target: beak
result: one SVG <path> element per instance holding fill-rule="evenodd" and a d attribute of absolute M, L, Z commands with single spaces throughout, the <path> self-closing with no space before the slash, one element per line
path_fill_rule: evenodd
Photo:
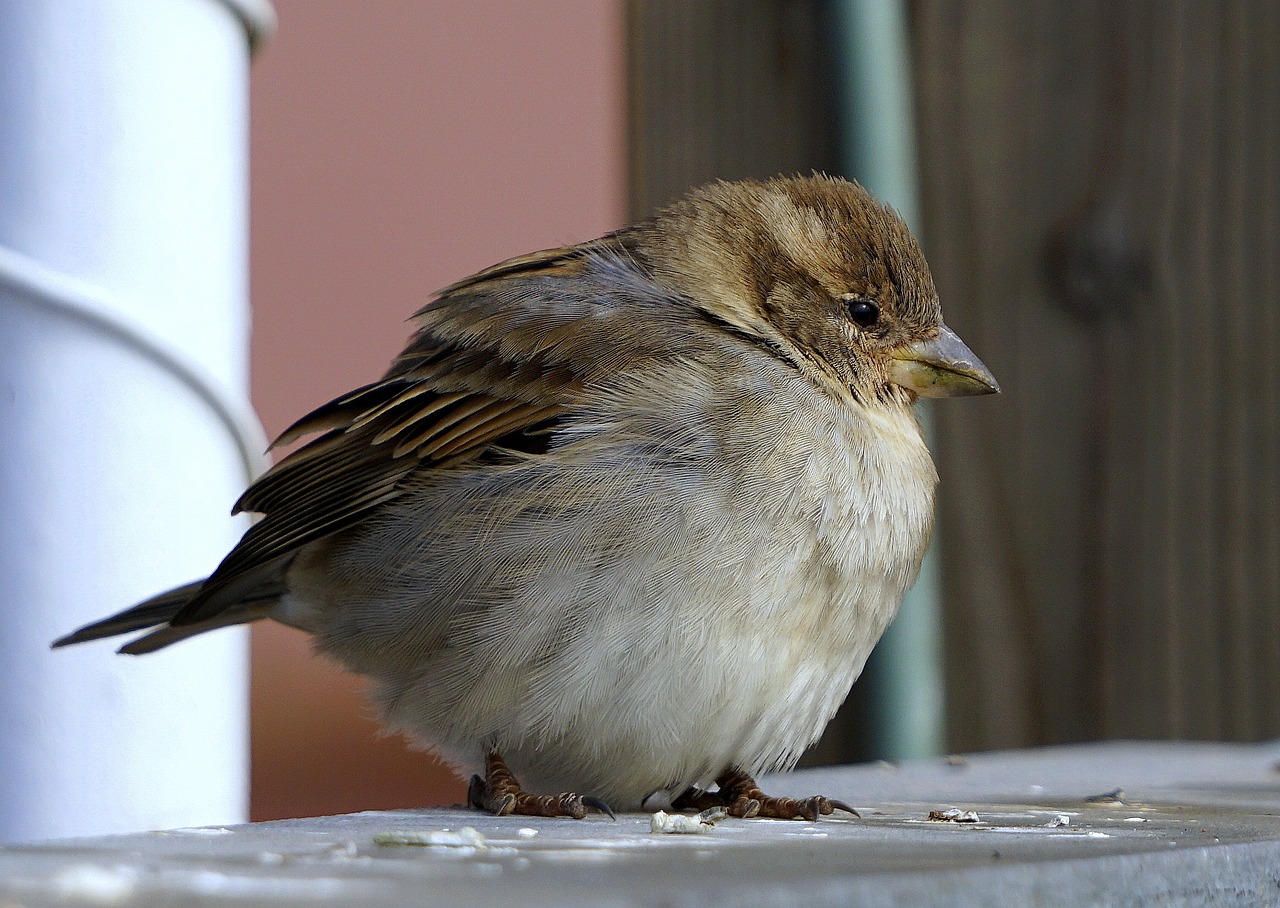
<path fill-rule="evenodd" d="M 999 385 L 990 371 L 949 327 L 943 324 L 938 338 L 903 347 L 893 352 L 890 378 L 895 383 L 925 397 L 965 396 L 999 392 Z"/>

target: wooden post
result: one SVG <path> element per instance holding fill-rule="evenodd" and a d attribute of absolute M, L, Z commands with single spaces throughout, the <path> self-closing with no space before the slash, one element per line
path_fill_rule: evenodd
<path fill-rule="evenodd" d="M 915 9 L 915 58 L 928 252 L 949 320 L 998 375 L 1006 392 L 989 406 L 938 409 L 952 747 L 967 749 L 1111 736 L 1255 739 L 1280 735 L 1280 90 L 1280 8 L 1276 4 L 1005 1 L 976 4 L 921 1 Z"/>

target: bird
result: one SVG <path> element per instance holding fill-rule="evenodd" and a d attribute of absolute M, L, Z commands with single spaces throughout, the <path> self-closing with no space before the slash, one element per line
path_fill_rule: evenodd
<path fill-rule="evenodd" d="M 833 717 L 915 579 L 931 532 L 937 474 L 913 407 L 917 399 L 998 392 L 995 377 L 943 321 L 939 298 L 919 244 L 899 215 L 854 181 L 817 173 L 703 185 L 635 224 L 586 242 L 511 258 L 446 287 L 414 314 L 412 338 L 382 377 L 315 409 L 286 429 L 273 446 L 309 439 L 252 482 L 232 510 L 261 515 L 211 574 L 68 634 L 55 647 L 142 630 L 121 652 L 141 655 L 213 629 L 267 618 L 310 633 L 319 651 L 366 678 L 385 726 L 435 750 L 469 783 L 468 805 L 491 813 L 582 818 L 592 811 L 719 808 L 736 817 L 814 818 L 852 807 L 826 796 L 772 798 L 759 789 L 757 775 L 790 769 Z"/>

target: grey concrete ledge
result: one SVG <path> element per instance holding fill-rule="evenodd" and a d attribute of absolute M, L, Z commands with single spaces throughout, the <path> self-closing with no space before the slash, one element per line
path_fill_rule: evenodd
<path fill-rule="evenodd" d="M 1280 745 L 1162 744 L 1112 743 L 982 755 L 959 761 L 814 769 L 770 780 L 767 791 L 796 795 L 820 793 L 848 800 L 862 812 L 862 819 L 824 818 L 820 823 L 725 819 L 704 835 L 666 835 L 651 832 L 648 814 L 578 821 L 488 817 L 471 811 L 414 810 L 64 841 L 0 849 L 0 905 L 521 905 L 690 906 L 803 904 L 807 906 L 1108 905 L 1280 905 Z M 376 844 L 378 834 L 447 831 L 442 844 L 421 847 Z M 974 811 L 978 822 L 930 821 L 930 811 Z"/>

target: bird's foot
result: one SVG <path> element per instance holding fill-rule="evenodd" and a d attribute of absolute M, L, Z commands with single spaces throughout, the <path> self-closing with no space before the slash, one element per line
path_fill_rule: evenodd
<path fill-rule="evenodd" d="M 738 768 L 731 768 L 716 778 L 718 789 L 713 792 L 691 787 L 672 802 L 673 809 L 703 810 L 717 806 L 725 808 L 730 816 L 745 818 L 759 817 L 816 821 L 821 816 L 832 814 L 836 810 L 846 811 L 856 817 L 860 815 L 856 810 L 841 801 L 819 796 L 800 799 L 773 797 L 764 794 L 750 775 Z"/>
<path fill-rule="evenodd" d="M 515 815 L 554 817 L 584 818 L 591 809 L 616 819 L 614 812 L 602 801 L 570 792 L 548 795 L 537 795 L 526 793 L 498 753 L 490 752 L 486 757 L 486 777 L 472 776 L 468 791 L 468 804 L 474 808 L 490 812 L 496 816 Z"/>

